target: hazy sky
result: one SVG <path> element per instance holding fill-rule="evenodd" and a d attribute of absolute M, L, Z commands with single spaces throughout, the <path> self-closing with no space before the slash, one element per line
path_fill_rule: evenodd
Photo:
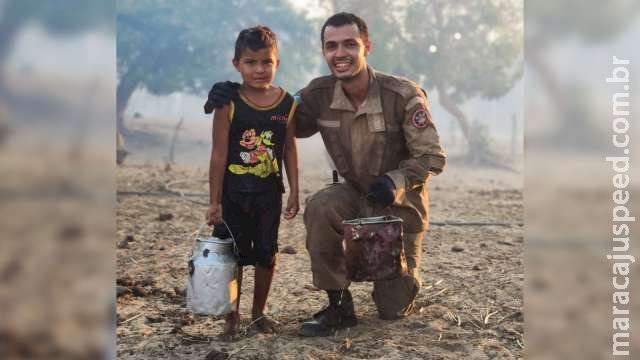
<path fill-rule="evenodd" d="M 104 76 L 105 72 L 115 72 L 115 34 L 111 33 L 94 31 L 71 36 L 59 37 L 53 37 L 40 27 L 32 25 L 25 28 L 15 40 L 15 44 L 7 65 L 9 71 L 20 73 L 27 71 L 32 71 L 46 75 L 62 76 L 79 80 L 89 77 Z"/>
<path fill-rule="evenodd" d="M 10 71 L 25 74 L 30 72 L 47 76 L 64 77 L 70 80 L 87 81 L 85 79 L 111 73 L 115 77 L 115 35 L 102 32 L 91 32 L 70 37 L 60 38 L 52 37 L 39 27 L 31 26 L 24 30 L 16 40 L 16 44 L 8 65 Z M 204 97 L 178 93 L 163 97 L 158 97 L 147 94 L 144 90 L 140 90 L 131 98 L 128 114 L 139 112 L 146 116 L 157 116 L 178 118 L 184 116 L 187 121 L 200 121 L 207 120 L 211 117 L 203 114 L 202 108 Z M 504 99 L 493 102 L 471 100 L 464 108 L 471 110 L 470 119 L 476 118 L 484 122 L 496 121 L 497 117 L 510 119 L 512 113 L 519 113 L 522 106 L 522 83 L 519 83 L 513 91 Z M 325 9 L 320 7 L 318 0 L 291 0 L 295 7 L 307 11 L 308 15 L 323 18 L 327 15 Z M 451 118 L 446 112 L 442 111 L 436 103 L 434 107 L 434 114 L 444 125 L 443 132 L 447 132 Z M 293 92 L 299 89 L 288 89 Z M 45 58 L 42 54 L 47 54 Z"/>

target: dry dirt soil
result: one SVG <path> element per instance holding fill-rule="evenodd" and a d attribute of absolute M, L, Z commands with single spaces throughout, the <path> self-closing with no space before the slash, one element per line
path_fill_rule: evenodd
<path fill-rule="evenodd" d="M 378 319 L 371 295 L 371 283 L 352 284 L 359 325 L 339 332 L 328 338 L 301 338 L 296 333 L 301 322 L 326 305 L 326 295 L 312 286 L 309 261 L 304 244 L 305 232 L 301 214 L 292 220 L 281 222 L 279 244 L 281 250 L 287 247 L 294 250 L 279 254 L 277 270 L 268 304 L 268 313 L 283 325 L 277 335 L 266 335 L 248 331 L 253 275 L 253 269 L 246 270 L 241 307 L 243 335 L 238 341 L 230 343 L 218 341 L 215 336 L 221 332 L 224 321 L 220 317 L 192 315 L 186 309 L 184 292 L 187 276 L 187 257 L 193 242 L 193 235 L 203 220 L 207 198 L 206 176 L 205 170 L 195 168 L 130 165 L 117 168 L 118 195 L 117 202 L 117 274 L 118 296 L 117 354 L 120 359 L 520 359 L 524 352 L 524 326 L 523 303 L 524 265 L 522 174 L 497 170 L 450 167 L 446 173 L 431 181 L 431 226 L 424 243 L 421 271 L 423 287 L 417 298 L 415 312 L 403 320 L 387 321 Z M 329 179 L 302 172 L 301 201 L 325 185 Z"/>

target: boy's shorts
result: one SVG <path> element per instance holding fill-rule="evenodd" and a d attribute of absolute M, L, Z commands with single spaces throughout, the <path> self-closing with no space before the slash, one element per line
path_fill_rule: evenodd
<path fill-rule="evenodd" d="M 256 193 L 234 192 L 223 193 L 222 206 L 222 215 L 233 234 L 236 242 L 237 250 L 236 255 L 239 266 L 252 265 L 257 265 L 268 268 L 274 267 L 275 261 L 275 256 L 278 251 L 277 240 L 282 204 L 282 193 L 274 191 Z M 224 238 L 230 237 L 224 224 L 219 224 L 214 227 L 213 236 Z"/>

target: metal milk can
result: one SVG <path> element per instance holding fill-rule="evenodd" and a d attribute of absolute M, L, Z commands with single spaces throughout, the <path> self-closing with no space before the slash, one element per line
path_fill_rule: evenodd
<path fill-rule="evenodd" d="M 206 225 L 202 225 L 197 233 L 194 247 L 188 262 L 189 270 L 187 289 L 187 308 L 193 313 L 205 315 L 223 315 L 236 310 L 236 301 L 238 296 L 237 265 L 234 255 L 234 242 L 233 238 L 223 239 L 212 236 L 202 235 L 202 229 Z"/>

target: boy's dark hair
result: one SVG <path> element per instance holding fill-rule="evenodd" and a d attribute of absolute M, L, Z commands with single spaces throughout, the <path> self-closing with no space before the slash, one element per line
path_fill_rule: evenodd
<path fill-rule="evenodd" d="M 238 61 L 243 51 L 248 48 L 253 51 L 257 51 L 266 48 L 273 48 L 277 50 L 277 41 L 275 33 L 268 27 L 263 25 L 260 25 L 242 30 L 238 35 L 235 45 L 235 52 L 233 60 Z"/>
<path fill-rule="evenodd" d="M 369 37 L 368 32 L 368 28 L 366 22 L 361 18 L 351 13 L 341 12 L 331 16 L 327 19 L 322 27 L 321 32 L 321 42 L 324 47 L 324 32 L 327 26 L 338 27 L 345 25 L 355 24 L 357 26 L 361 39 L 366 42 Z"/>

